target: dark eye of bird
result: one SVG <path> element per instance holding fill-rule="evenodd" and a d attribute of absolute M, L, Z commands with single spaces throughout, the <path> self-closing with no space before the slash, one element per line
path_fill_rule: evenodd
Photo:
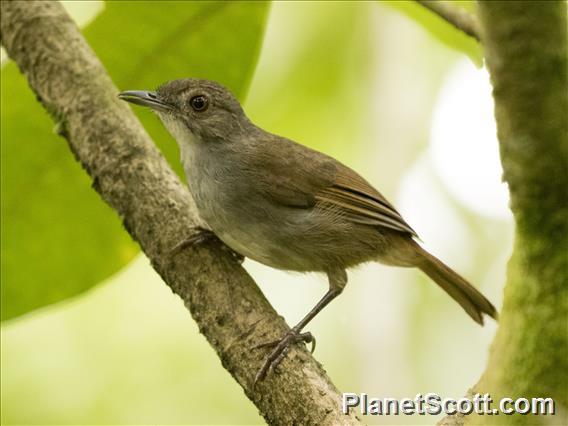
<path fill-rule="evenodd" d="M 207 109 L 208 105 L 208 98 L 202 95 L 197 95 L 199 96 L 195 96 L 190 99 L 190 104 L 192 108 L 196 111 L 201 112 Z"/>

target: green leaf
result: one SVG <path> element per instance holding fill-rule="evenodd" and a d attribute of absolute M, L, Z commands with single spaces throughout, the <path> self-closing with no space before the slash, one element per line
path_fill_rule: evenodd
<path fill-rule="evenodd" d="M 418 23 L 434 37 L 449 47 L 465 54 L 478 66 L 482 66 L 483 55 L 481 46 L 479 42 L 464 33 L 434 13 L 418 3 L 414 1 L 383 1 L 379 4 L 385 4 L 401 12 Z M 475 2 L 471 1 L 456 1 L 451 2 L 454 7 L 464 9 L 475 15 Z"/>
<path fill-rule="evenodd" d="M 1 69 L 1 251 L 1 317 L 5 320 L 81 293 L 117 271 L 133 258 L 139 249 L 121 227 L 119 218 L 90 187 L 90 179 L 73 158 L 65 141 L 53 134 L 53 122 L 35 99 L 13 62 Z M 228 86 L 242 99 L 247 91 L 259 53 L 268 7 L 266 2 L 106 2 L 106 8 L 84 31 L 85 36 L 117 84 L 122 89 L 152 88 L 166 80 L 190 76 L 206 77 L 217 80 Z M 147 127 L 172 164 L 179 170 L 176 145 L 162 128 L 155 117 L 144 111 L 137 111 Z"/>
<path fill-rule="evenodd" d="M 119 219 L 90 187 L 90 180 L 69 152 L 66 142 L 52 133 L 53 123 L 37 102 L 13 63 L 9 63 L 1 72 L 1 255 L 1 319 L 7 319 L 76 294 L 105 278 L 130 260 L 138 250 L 125 232 L 121 231 Z"/>

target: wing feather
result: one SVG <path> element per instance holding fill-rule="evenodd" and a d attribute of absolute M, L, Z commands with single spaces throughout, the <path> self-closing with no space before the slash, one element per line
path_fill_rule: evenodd
<path fill-rule="evenodd" d="M 374 188 L 360 176 L 350 169 L 343 165 L 339 169 L 332 184 L 318 191 L 315 196 L 316 200 L 322 203 L 328 203 L 336 208 L 338 207 L 353 221 L 360 223 L 383 226 L 388 228 L 407 233 L 417 237 L 416 233 L 404 220 L 392 205 Z"/>
<path fill-rule="evenodd" d="M 417 236 L 416 232 L 408 225 L 392 205 L 360 175 L 331 157 L 281 137 L 271 135 L 270 138 L 254 146 L 255 152 L 247 157 L 247 162 L 252 162 L 241 171 L 249 173 L 249 180 L 255 183 L 254 190 L 258 190 L 274 203 L 292 208 L 311 209 L 316 207 L 332 209 L 355 223 L 380 226 Z M 267 173 L 259 173 L 259 170 L 270 170 L 270 179 Z M 274 150 L 274 144 L 278 144 L 279 150 Z M 280 151 L 283 155 L 274 155 Z M 271 144 L 273 149 L 267 149 Z"/>

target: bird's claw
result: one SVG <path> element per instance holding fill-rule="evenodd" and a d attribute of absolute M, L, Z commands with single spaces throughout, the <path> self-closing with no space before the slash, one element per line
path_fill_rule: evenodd
<path fill-rule="evenodd" d="M 288 353 L 290 345 L 301 342 L 307 344 L 311 343 L 311 353 L 315 352 L 316 340 L 310 332 L 301 333 L 293 328 L 288 332 L 279 340 L 268 342 L 254 346 L 253 349 L 269 347 L 275 347 L 265 360 L 255 377 L 253 387 L 260 381 L 261 381 L 272 371 L 278 366 Z"/>
<path fill-rule="evenodd" d="M 227 252 L 241 265 L 244 261 L 244 256 L 233 250 L 219 239 L 217 235 L 213 231 L 200 227 L 195 227 L 193 235 L 177 244 L 169 253 L 172 258 L 178 254 L 186 248 L 196 245 L 202 244 L 211 241 L 217 241 L 222 249 Z"/>

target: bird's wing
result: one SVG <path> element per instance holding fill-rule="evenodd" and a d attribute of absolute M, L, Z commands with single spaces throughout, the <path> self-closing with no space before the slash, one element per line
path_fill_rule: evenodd
<path fill-rule="evenodd" d="M 332 209 L 352 221 L 358 223 L 381 226 L 417 236 L 416 232 L 408 225 L 392 205 L 374 188 L 364 179 L 354 171 L 330 157 L 286 139 L 283 156 L 276 157 L 268 153 L 264 156 L 255 156 L 257 160 L 264 163 L 261 169 L 271 171 L 271 180 L 259 175 L 257 182 L 265 196 L 278 204 L 296 208 L 312 208 L 316 207 Z"/>
<path fill-rule="evenodd" d="M 385 197 L 354 171 L 340 163 L 332 184 L 321 189 L 315 194 L 316 200 L 324 205 L 329 204 L 335 208 L 339 208 L 350 220 L 359 223 L 381 226 L 403 232 L 417 237 L 416 233 L 404 220 L 394 207 L 387 201 Z"/>

